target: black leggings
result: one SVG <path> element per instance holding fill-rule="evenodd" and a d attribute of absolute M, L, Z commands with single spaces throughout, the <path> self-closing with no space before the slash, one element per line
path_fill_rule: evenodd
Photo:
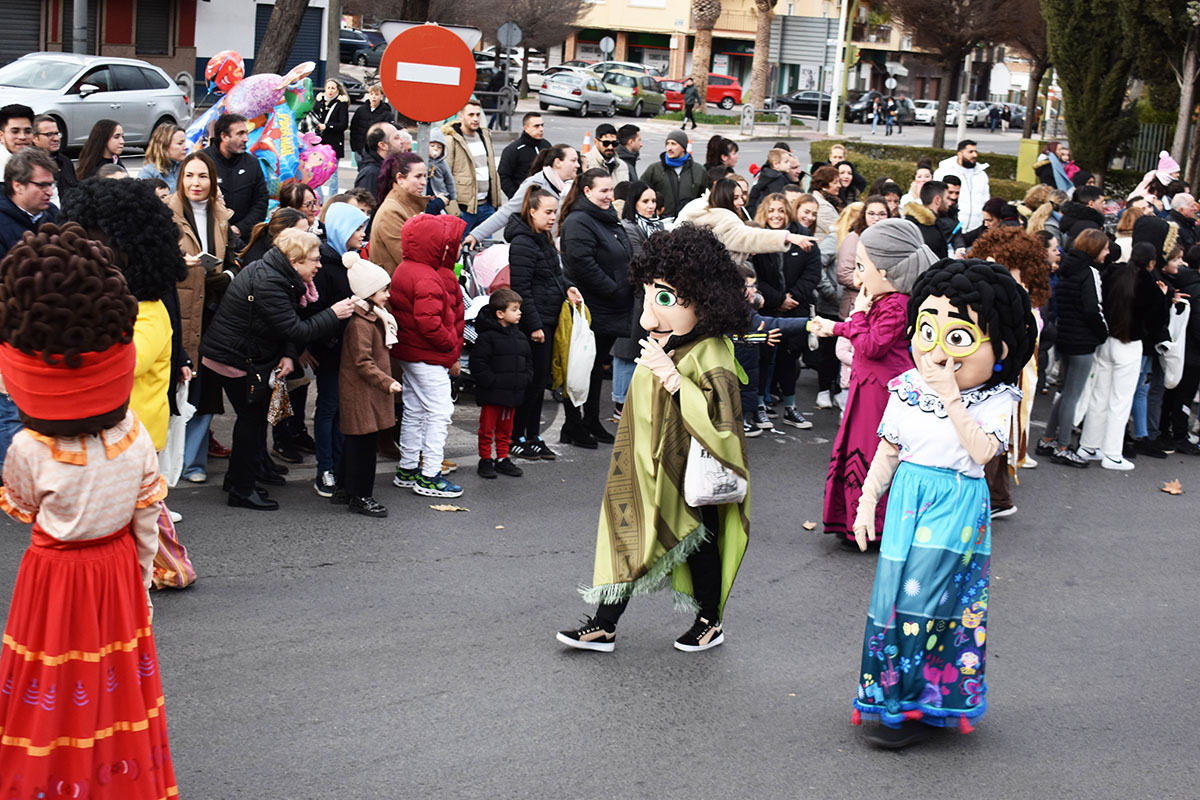
<path fill-rule="evenodd" d="M 343 485 L 348 495 L 354 498 L 372 498 L 376 473 L 377 449 L 378 433 L 358 435 L 345 435 L 343 447 Z"/>
<path fill-rule="evenodd" d="M 251 404 L 247 397 L 247 378 L 243 376 L 234 378 L 211 372 L 219 381 L 236 412 L 228 470 L 230 491 L 238 496 L 247 497 L 255 490 L 255 476 L 259 468 L 267 462 L 266 439 L 268 425 L 267 418 L 269 390 L 261 393 L 262 401 Z"/>
<path fill-rule="evenodd" d="M 719 528 L 719 516 L 716 506 L 706 506 L 700 509 L 702 523 L 711 535 L 687 559 L 692 579 L 694 593 L 700 607 L 699 616 L 712 621 L 719 621 L 719 611 L 721 587 L 721 563 L 719 547 L 717 543 L 717 532 Z M 606 627 L 614 627 L 627 606 L 628 599 L 612 604 L 600 604 L 593 619 Z"/>
<path fill-rule="evenodd" d="M 541 417 L 546 390 L 549 385 L 555 328 L 543 328 L 546 338 L 544 342 L 529 342 L 533 364 L 533 377 L 528 386 L 523 403 L 515 411 L 512 435 L 514 440 L 523 438 L 527 441 L 535 441 L 540 437 Z"/>
<path fill-rule="evenodd" d="M 1200 386 L 1200 364 L 1185 365 L 1179 384 L 1175 388 L 1165 390 L 1162 405 L 1160 431 L 1161 435 L 1178 442 L 1188 441 L 1188 415 L 1183 409 L 1184 405 L 1191 406 Z"/>

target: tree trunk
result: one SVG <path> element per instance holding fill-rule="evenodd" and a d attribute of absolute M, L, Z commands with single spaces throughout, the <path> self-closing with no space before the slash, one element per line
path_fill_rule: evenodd
<path fill-rule="evenodd" d="M 401 18 L 406 21 L 420 22 L 424 22 L 428 21 L 430 13 L 430 0 L 406 0 L 403 4 L 403 14 Z"/>
<path fill-rule="evenodd" d="M 692 77 L 700 98 L 700 103 L 697 111 L 703 112 L 707 104 L 707 89 L 712 50 L 712 28 L 704 29 L 697 29 L 693 54 L 693 68 Z"/>
<path fill-rule="evenodd" d="M 1025 119 L 1022 138 L 1031 139 L 1041 83 L 1049 63 L 1042 61 L 1036 61 L 1031 65 L 1030 78 L 1027 90 Z"/>
<path fill-rule="evenodd" d="M 756 5 L 757 16 L 755 40 L 751 71 L 751 83 L 749 95 L 746 101 L 757 109 L 761 109 L 767 92 L 767 78 L 770 65 L 769 54 L 771 23 L 774 15 L 773 8 L 777 0 L 757 0 Z"/>
<path fill-rule="evenodd" d="M 326 44 L 327 53 L 326 60 L 326 76 L 328 77 L 339 72 L 341 63 L 340 52 L 340 35 L 343 0 L 329 0 L 328 8 Z"/>
<path fill-rule="evenodd" d="M 943 63 L 942 78 L 939 88 L 938 101 L 938 107 L 935 118 L 935 125 L 931 147 L 940 149 L 944 147 L 946 127 L 946 118 L 954 74 L 957 68 L 958 60 L 951 59 Z"/>
<path fill-rule="evenodd" d="M 1197 181 L 1200 180 L 1200 132 L 1197 132 L 1192 138 L 1187 161 L 1187 172 L 1182 174 L 1188 175 L 1190 185 L 1194 187 L 1198 185 Z"/>
<path fill-rule="evenodd" d="M 290 54 L 304 16 L 309 4 L 309 0 L 276 0 L 265 34 L 256 54 L 252 74 L 276 73 L 281 74 Z"/>
<path fill-rule="evenodd" d="M 1185 150 L 1195 108 L 1195 89 L 1198 66 L 1198 45 L 1200 45 L 1200 29 L 1193 27 L 1189 34 L 1182 58 L 1182 74 L 1180 86 L 1180 101 L 1173 140 L 1170 150 L 1172 156 L 1179 164 L 1184 164 Z"/>

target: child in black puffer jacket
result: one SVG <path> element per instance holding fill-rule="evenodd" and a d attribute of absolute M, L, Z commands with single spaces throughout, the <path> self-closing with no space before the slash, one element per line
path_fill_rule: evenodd
<path fill-rule="evenodd" d="M 524 472 L 508 458 L 515 409 L 523 403 L 527 387 L 533 376 L 533 364 L 529 342 L 520 328 L 522 297 L 510 289 L 499 289 L 491 295 L 488 306 L 480 312 L 475 324 L 478 337 L 469 357 L 470 372 L 476 384 L 476 398 L 481 407 L 478 441 L 480 460 L 477 471 L 480 477 L 494 479 L 498 473 L 518 478 Z"/>

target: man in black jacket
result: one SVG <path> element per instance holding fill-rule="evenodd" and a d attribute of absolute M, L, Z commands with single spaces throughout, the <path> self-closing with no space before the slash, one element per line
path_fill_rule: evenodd
<path fill-rule="evenodd" d="M 61 206 L 61 199 L 67 191 L 78 185 L 78 180 L 71 159 L 62 151 L 60 130 L 54 118 L 47 115 L 38 115 L 34 121 L 34 129 L 33 144 L 47 153 L 58 167 L 55 194 L 51 201 Z"/>
<path fill-rule="evenodd" d="M 246 118 L 236 114 L 222 114 L 215 122 L 212 143 L 203 151 L 215 162 L 218 182 L 225 206 L 234 212 L 230 222 L 230 228 L 235 235 L 243 239 L 247 238 L 252 227 L 259 222 L 265 221 L 269 196 L 262 169 L 257 159 L 246 151 L 248 135 Z"/>
<path fill-rule="evenodd" d="M 901 209 L 903 216 L 916 224 L 920 230 L 924 242 L 938 258 L 947 258 L 947 240 L 938 222 L 938 216 L 945 204 L 947 187 L 945 183 L 940 181 L 929 181 L 921 187 L 920 203 L 910 202 Z"/>
<path fill-rule="evenodd" d="M 503 149 L 498 169 L 501 187 L 506 197 L 513 197 L 521 183 L 528 177 L 531 166 L 541 151 L 550 148 L 550 143 L 544 140 L 544 122 L 541 114 L 537 112 L 527 112 L 522 119 L 523 131 L 519 137 Z"/>
<path fill-rule="evenodd" d="M 617 131 L 618 145 L 616 152 L 617 158 L 624 162 L 628 168 L 630 183 L 639 179 L 636 165 L 642 148 L 642 139 L 639 126 L 631 124 L 622 125 Z"/>
<path fill-rule="evenodd" d="M 364 188 L 375 194 L 377 186 L 377 180 L 383 160 L 390 155 L 396 155 L 411 149 L 411 135 L 389 122 L 379 122 L 370 127 L 366 136 L 364 150 L 354 184 L 355 188 Z M 383 197 L 377 197 L 378 202 L 382 202 Z"/>
<path fill-rule="evenodd" d="M 1197 202 L 1191 194 L 1185 193 L 1178 193 L 1171 198 L 1172 209 L 1168 216 L 1169 221 L 1175 222 L 1179 228 L 1178 241 L 1186 254 L 1197 242 L 1196 226 L 1198 207 Z"/>
<path fill-rule="evenodd" d="M 1087 229 L 1104 229 L 1104 220 L 1103 209 L 1104 199 L 1101 190 L 1097 187 L 1084 185 L 1076 189 L 1073 200 L 1064 204 L 1062 208 L 1062 216 L 1059 224 L 1065 245 L 1064 250 L 1069 250 L 1079 233 Z"/>

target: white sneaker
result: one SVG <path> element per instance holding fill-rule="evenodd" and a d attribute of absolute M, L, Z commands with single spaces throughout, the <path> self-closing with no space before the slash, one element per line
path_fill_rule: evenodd
<path fill-rule="evenodd" d="M 1080 446 L 1076 452 L 1086 461 L 1101 461 L 1105 459 L 1105 456 L 1097 449 L 1093 449 Z"/>
<path fill-rule="evenodd" d="M 816 407 L 819 409 L 828 409 L 833 407 L 833 403 L 830 392 L 827 390 L 823 390 L 818 393 L 816 400 Z"/>
<path fill-rule="evenodd" d="M 848 390 L 843 389 L 834 395 L 833 400 L 835 405 L 840 409 L 844 410 L 848 399 Z"/>
<path fill-rule="evenodd" d="M 168 510 L 171 519 L 173 523 L 177 523 L 181 522 L 183 518 L 181 514 L 177 512 L 172 510 Z"/>
<path fill-rule="evenodd" d="M 1135 465 L 1132 461 L 1122 458 L 1115 460 L 1104 455 L 1101 465 L 1104 469 L 1119 471 L 1129 471 L 1135 469 Z"/>
<path fill-rule="evenodd" d="M 1024 461 L 1020 466 L 1020 468 L 1027 469 L 1035 469 L 1038 465 L 1038 461 L 1032 457 L 1027 455 L 1024 460 Z"/>

